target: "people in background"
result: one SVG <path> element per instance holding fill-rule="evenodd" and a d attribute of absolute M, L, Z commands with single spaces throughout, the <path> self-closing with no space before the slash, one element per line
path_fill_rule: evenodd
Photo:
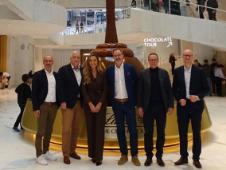
<path fill-rule="evenodd" d="M 215 73 L 214 74 L 215 70 L 215 69 L 218 65 L 217 61 L 214 57 L 212 60 L 212 63 L 210 65 L 210 72 L 211 86 L 212 87 L 211 92 L 212 96 L 214 94 L 216 94 L 216 86 Z"/>
<path fill-rule="evenodd" d="M 144 164 L 145 166 L 149 166 L 152 164 L 153 150 L 153 139 L 154 125 L 154 121 L 156 121 L 157 130 L 157 134 L 156 149 L 157 150 L 156 155 L 158 165 L 163 167 L 165 164 L 162 158 L 165 139 L 166 114 L 172 112 L 174 103 L 172 91 L 171 84 L 167 71 L 158 67 L 159 58 L 157 53 L 150 53 L 148 56 L 149 68 L 144 70 L 140 75 L 138 83 L 138 100 L 137 104 L 139 116 L 143 119 L 144 127 L 144 141 L 146 156 L 146 160 Z"/>
<path fill-rule="evenodd" d="M 174 73 L 174 71 L 176 62 L 176 58 L 174 54 L 172 52 L 169 57 L 169 62 L 171 66 L 171 70 L 172 76 Z"/>
<path fill-rule="evenodd" d="M 30 87 L 32 79 L 31 78 L 28 74 L 23 74 L 22 77 L 23 84 L 22 82 L 20 85 L 16 87 L 15 91 L 17 94 L 17 102 L 20 108 L 20 112 L 14 124 L 13 129 L 17 132 L 19 132 L 20 131 L 18 127 L 20 123 L 21 130 L 22 128 L 21 123 L 21 119 L 23 114 L 26 103 L 28 98 L 31 98 L 31 89 Z"/>
<path fill-rule="evenodd" d="M 204 19 L 204 14 L 203 14 L 205 10 L 205 6 L 206 0 L 197 0 L 197 3 L 198 5 L 197 9 L 199 13 L 200 18 Z"/>
<path fill-rule="evenodd" d="M 204 102 L 203 98 L 206 96 L 209 91 L 209 88 L 206 75 L 201 69 L 196 66 L 192 64 L 193 60 L 193 53 L 190 49 L 186 49 L 183 53 L 183 59 L 184 65 L 179 67 L 175 69 L 174 73 L 173 84 L 173 89 L 174 95 L 177 101 L 177 117 L 179 133 L 180 143 L 180 159 L 174 163 L 177 165 L 182 165 L 188 163 L 188 154 L 187 150 L 188 146 L 188 138 L 187 140 L 188 133 L 188 129 L 189 121 L 191 121 L 193 138 L 193 144 L 192 148 L 193 156 L 193 163 L 196 168 L 201 168 L 202 166 L 200 162 L 201 146 L 201 126 L 202 114 L 204 107 Z"/>
<path fill-rule="evenodd" d="M 169 13 L 169 7 L 170 9 L 169 2 L 171 0 L 163 0 L 163 4 L 165 12 L 165 13 Z"/>
<path fill-rule="evenodd" d="M 84 109 L 86 117 L 87 132 L 88 142 L 88 156 L 92 159 L 90 160 L 98 166 L 102 164 L 103 156 L 104 136 L 105 130 L 104 132 L 105 127 L 106 113 L 106 107 L 107 101 L 106 97 L 107 91 L 107 87 L 104 68 L 101 62 L 97 56 L 93 54 L 92 54 L 88 58 L 83 69 L 83 78 L 84 76 L 82 83 L 82 91 L 84 99 Z"/>
<path fill-rule="evenodd" d="M 209 87 L 210 91 L 209 89 L 209 95 L 213 95 L 211 93 L 211 87 L 212 89 L 211 82 L 211 77 L 210 79 L 211 69 L 209 63 L 207 59 L 205 59 L 204 62 L 203 66 L 202 64 L 202 69 L 206 75 Z"/>
<path fill-rule="evenodd" d="M 202 66 L 198 60 L 199 59 L 195 59 L 194 61 L 194 65 L 197 67 L 201 68 Z"/>
<path fill-rule="evenodd" d="M 224 76 L 223 70 L 224 66 L 222 64 L 218 64 L 215 68 L 214 73 L 216 85 L 216 90 L 217 96 L 223 96 L 222 93 L 222 83 L 225 79 L 225 74 Z"/>
<path fill-rule="evenodd" d="M 136 8 L 136 0 L 132 0 L 131 5 L 133 8 Z"/>
<path fill-rule="evenodd" d="M 216 21 L 217 20 L 216 15 L 216 10 L 218 7 L 218 1 L 216 0 L 207 0 L 207 10 L 209 18 L 209 20 L 213 20 Z"/>

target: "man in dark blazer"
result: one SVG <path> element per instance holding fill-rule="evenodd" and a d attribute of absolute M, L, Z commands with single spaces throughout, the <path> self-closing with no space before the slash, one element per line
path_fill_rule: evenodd
<path fill-rule="evenodd" d="M 82 111 L 80 101 L 81 97 L 80 92 L 81 94 L 81 82 L 82 78 L 80 64 L 80 56 L 79 52 L 75 51 L 74 51 L 70 59 L 70 63 L 60 68 L 58 72 L 59 76 L 60 83 L 61 89 L 61 99 L 60 104 L 61 102 L 62 120 L 62 149 L 64 158 L 63 160 L 65 164 L 70 164 L 70 160 L 69 157 L 71 157 L 75 159 L 81 159 L 81 158 L 75 151 L 77 143 L 77 137 L 79 132 L 78 119 L 78 112 Z"/>
<path fill-rule="evenodd" d="M 156 151 L 157 162 L 159 166 L 165 166 L 163 159 L 162 161 L 163 148 L 165 140 L 166 113 L 168 112 L 171 113 L 173 109 L 173 97 L 170 79 L 167 71 L 158 67 L 159 58 L 157 53 L 150 53 L 148 56 L 149 68 L 148 68 L 141 72 L 138 83 L 138 104 L 137 104 L 139 116 L 143 119 L 145 134 L 144 133 L 145 150 L 147 158 L 144 165 L 146 166 L 150 166 L 152 162 L 153 152 L 152 154 L 153 148 L 153 139 L 154 121 L 156 121 L 157 131 L 157 140 L 156 145 L 157 153 Z"/>
<path fill-rule="evenodd" d="M 113 65 L 108 68 L 106 73 L 107 77 L 108 86 L 110 91 L 111 97 L 112 107 L 115 117 L 117 129 L 117 135 L 120 149 L 121 153 L 121 157 L 119 161 L 118 160 L 118 165 L 122 165 L 128 161 L 128 154 L 127 143 L 125 133 L 125 128 L 124 124 L 126 119 L 130 136 L 130 143 L 132 159 L 133 164 L 140 167 L 140 162 L 137 156 L 138 152 L 137 145 L 138 145 L 138 141 L 136 125 L 135 104 L 136 106 L 136 87 L 137 75 L 134 69 L 131 65 L 124 63 L 124 55 L 120 49 L 113 49 L 113 57 L 116 65 Z"/>
<path fill-rule="evenodd" d="M 203 101 L 204 96 L 208 94 L 209 88 L 206 75 L 201 69 L 192 64 L 193 60 L 193 53 L 190 49 L 186 49 L 183 53 L 183 57 L 184 65 L 176 69 L 175 70 L 173 82 L 173 89 L 174 95 L 177 101 L 177 113 L 178 125 L 180 140 L 180 154 L 181 156 L 179 160 L 175 162 L 175 165 L 180 165 L 188 163 L 187 141 L 187 137 L 189 121 L 191 120 L 192 129 L 193 135 L 193 145 L 192 149 L 193 153 L 193 164 L 198 168 L 202 168 L 200 161 L 199 162 L 201 151 L 201 134 L 200 136 L 202 114 L 204 107 L 204 99 Z"/>
<path fill-rule="evenodd" d="M 37 163 L 41 164 L 42 165 L 46 165 L 48 164 L 47 160 L 57 160 L 55 159 L 57 158 L 50 154 L 49 149 L 49 145 L 51 137 L 52 130 L 58 107 L 57 104 L 60 98 L 59 89 L 59 82 L 57 76 L 57 75 L 53 70 L 52 68 L 53 64 L 53 57 L 51 56 L 44 56 L 43 59 L 44 69 L 41 70 L 35 73 L 32 79 L 32 102 L 34 114 L 37 119 L 37 130 L 35 142 L 36 152 L 37 160 L 36 158 Z"/>

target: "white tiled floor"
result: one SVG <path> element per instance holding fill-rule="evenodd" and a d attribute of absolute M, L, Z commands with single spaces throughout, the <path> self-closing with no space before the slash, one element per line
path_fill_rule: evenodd
<path fill-rule="evenodd" d="M 49 165 L 44 167 L 36 164 L 35 161 L 35 150 L 33 145 L 29 143 L 22 137 L 20 133 L 17 133 L 12 130 L 12 127 L 15 120 L 19 111 L 16 102 L 16 96 L 12 90 L 1 90 L 0 93 L 0 170 L 11 170 L 9 169 L 22 170 L 52 170 L 71 169 L 84 170 L 107 169 L 111 170 L 115 168 L 123 170 L 146 169 L 151 169 L 155 170 L 160 169 L 164 169 L 157 166 L 156 162 L 150 167 L 144 167 L 143 164 L 145 157 L 139 157 L 142 163 L 142 167 L 136 167 L 130 162 L 122 166 L 117 166 L 117 161 L 118 157 L 112 157 L 108 156 L 104 157 L 103 165 L 98 167 L 91 163 L 86 155 L 82 155 L 82 160 L 78 161 L 73 159 L 71 165 L 66 165 L 62 163 L 62 157 L 60 152 L 55 152 L 59 159 L 55 162 L 49 162 Z M 202 150 L 201 161 L 203 165 L 203 169 L 210 170 L 225 170 L 226 164 L 226 98 L 208 97 L 206 101 L 212 121 L 212 126 L 209 132 L 209 136 L 208 141 L 204 142 Z M 163 159 L 165 160 L 166 165 L 166 169 L 178 170 L 181 169 L 186 170 L 190 170 L 197 169 L 193 167 L 191 158 L 189 159 L 189 163 L 190 164 L 178 167 L 174 166 L 173 162 L 179 158 L 179 153 L 169 153 L 164 155 Z"/>

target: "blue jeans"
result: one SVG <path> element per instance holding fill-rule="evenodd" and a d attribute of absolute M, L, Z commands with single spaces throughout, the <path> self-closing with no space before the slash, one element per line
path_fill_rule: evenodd
<path fill-rule="evenodd" d="M 127 124 L 130 137 L 130 141 L 131 155 L 134 156 L 138 154 L 138 148 L 137 150 L 138 142 L 137 132 L 136 125 L 136 117 L 135 110 L 134 106 L 131 106 L 127 103 L 129 102 L 123 103 L 121 103 L 114 101 L 112 105 L 113 112 L 114 112 L 117 129 L 117 136 L 121 153 L 123 155 L 128 155 L 127 140 L 126 141 L 125 130 L 125 119 Z"/>

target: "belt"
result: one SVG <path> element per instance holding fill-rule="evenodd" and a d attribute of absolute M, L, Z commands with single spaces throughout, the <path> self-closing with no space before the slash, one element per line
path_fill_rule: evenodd
<path fill-rule="evenodd" d="M 54 105 L 57 103 L 55 102 L 44 102 L 44 104 L 51 105 L 49 106 Z"/>
<path fill-rule="evenodd" d="M 124 103 L 128 102 L 128 98 L 120 99 L 115 98 L 115 101 L 119 103 Z"/>

